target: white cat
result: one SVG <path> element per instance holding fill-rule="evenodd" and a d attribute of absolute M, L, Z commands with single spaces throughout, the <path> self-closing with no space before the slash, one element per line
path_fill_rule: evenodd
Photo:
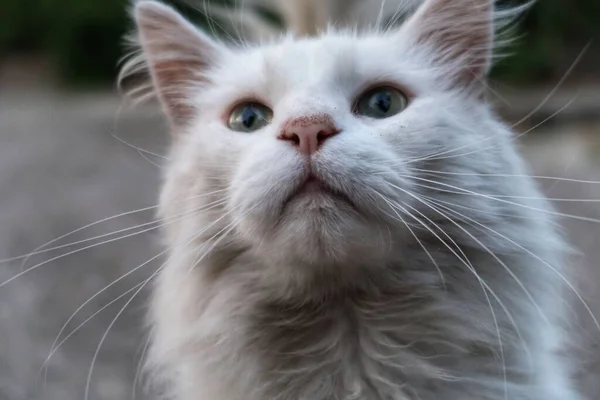
<path fill-rule="evenodd" d="M 510 130 L 497 119 L 485 97 L 485 78 L 491 63 L 495 21 L 504 16 L 495 14 L 493 0 L 427 0 L 404 25 L 394 30 L 361 34 L 331 31 L 311 40 L 288 37 L 267 45 L 236 48 L 219 43 L 200 32 L 169 7 L 153 1 L 139 1 L 134 10 L 143 56 L 128 65 L 125 74 L 147 65 L 156 92 L 171 123 L 174 141 L 163 189 L 161 217 L 171 220 L 166 233 L 170 259 L 157 277 L 151 315 L 153 331 L 149 363 L 167 398 L 182 400 L 413 400 L 574 400 L 580 398 L 571 387 L 567 365 L 555 352 L 563 346 L 563 244 L 549 215 L 553 213 L 527 174 Z"/>

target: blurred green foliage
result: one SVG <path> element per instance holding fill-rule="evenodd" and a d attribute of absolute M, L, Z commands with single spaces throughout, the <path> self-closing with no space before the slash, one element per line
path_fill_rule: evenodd
<path fill-rule="evenodd" d="M 123 51 L 122 38 L 128 23 L 127 16 L 127 0 L 2 0 L 2 23 L 0 23 L 0 54 L 15 52 L 41 51 L 50 57 L 58 75 L 63 81 L 76 84 L 101 82 L 113 79 L 116 69 L 116 63 Z"/>
<path fill-rule="evenodd" d="M 76 85 L 110 82 L 116 75 L 118 59 L 124 54 L 123 37 L 131 25 L 127 14 L 130 4 L 130 0 L 1 0 L 0 19 L 0 57 L 15 52 L 42 52 L 50 57 L 58 75 L 63 82 Z M 522 17 L 517 29 L 517 40 L 509 50 L 516 56 L 500 62 L 495 71 L 497 77 L 510 82 L 527 82 L 534 83 L 554 79 L 565 71 L 584 45 L 594 38 L 600 38 L 600 0 L 539 0 L 535 6 Z M 206 23 L 202 14 L 187 6 L 185 11 L 202 25 Z M 505 0 L 500 2 L 500 6 L 524 2 L 521 0 Z M 178 0 L 177 5 L 185 5 L 185 0 Z"/>
<path fill-rule="evenodd" d="M 600 0 L 538 0 L 532 8 L 523 15 L 516 26 L 515 41 L 509 48 L 510 54 L 515 56 L 506 58 L 497 65 L 495 72 L 497 76 L 513 83 L 517 83 L 553 81 L 560 78 L 574 61 L 586 45 L 591 44 L 591 48 L 585 55 L 583 66 L 579 71 L 592 71 L 598 78 L 600 71 L 599 44 L 600 34 Z M 504 1 L 499 2 L 500 7 L 531 2 L 528 0 Z"/>

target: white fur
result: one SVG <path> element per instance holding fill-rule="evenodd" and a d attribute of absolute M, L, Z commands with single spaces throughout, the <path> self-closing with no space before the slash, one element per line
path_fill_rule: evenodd
<path fill-rule="evenodd" d="M 326 400 L 417 400 L 575 400 L 581 398 L 571 389 L 567 363 L 554 353 L 565 341 L 561 328 L 563 244 L 549 215 L 550 207 L 540 195 L 516 151 L 513 137 L 481 97 L 485 72 L 468 74 L 489 63 L 493 14 L 488 0 L 452 0 L 452 10 L 464 10 L 473 2 L 481 8 L 466 12 L 468 27 L 458 11 L 429 16 L 425 8 L 400 30 L 360 35 L 331 32 L 314 39 L 287 38 L 273 44 L 237 49 L 221 47 L 200 33 L 196 38 L 212 50 L 205 67 L 188 85 L 184 100 L 198 111 L 192 119 L 178 121 L 163 190 L 161 216 L 168 218 L 190 211 L 189 216 L 166 230 L 170 259 L 156 282 L 151 315 L 153 334 L 149 363 L 167 398 L 182 400 Z M 276 139 L 284 123 L 291 118 L 328 114 L 342 133 L 328 140 L 311 161 L 314 173 L 349 201 L 323 194 L 289 198 L 306 176 L 305 161 L 288 143 Z M 397 85 L 410 95 L 411 103 L 405 111 L 386 120 L 371 120 L 352 113 L 353 102 L 365 89 L 376 83 Z M 235 102 L 249 98 L 262 101 L 275 111 L 272 124 L 253 134 L 232 132 L 223 121 Z M 161 57 L 145 41 L 163 38 L 144 35 L 144 15 L 174 16 L 172 9 L 146 0 L 138 4 L 136 12 L 151 73 L 156 77 L 155 61 Z M 447 35 L 440 36 L 427 31 L 433 22 L 442 25 Z M 449 0 L 429 0 L 424 7 L 438 7 Z M 169 98 L 161 97 L 167 113 L 175 109 Z M 461 47 L 473 37 L 479 38 L 472 48 Z M 166 37 L 177 37 L 177 23 L 163 27 L 176 30 Z M 218 204 L 202 212 L 193 211 L 210 204 Z"/>

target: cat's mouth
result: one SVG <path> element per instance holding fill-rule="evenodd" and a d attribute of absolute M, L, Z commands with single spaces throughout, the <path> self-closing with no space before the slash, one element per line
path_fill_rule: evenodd
<path fill-rule="evenodd" d="M 287 201 L 286 204 L 295 199 L 303 197 L 309 197 L 313 196 L 317 197 L 322 196 L 326 196 L 346 203 L 354 208 L 353 203 L 347 195 L 333 188 L 324 181 L 313 174 L 311 172 L 294 192 Z"/>
<path fill-rule="evenodd" d="M 322 180 L 318 179 L 313 175 L 309 175 L 307 179 L 301 184 L 296 192 L 296 195 L 306 193 L 325 192 L 329 191 L 327 187 Z"/>

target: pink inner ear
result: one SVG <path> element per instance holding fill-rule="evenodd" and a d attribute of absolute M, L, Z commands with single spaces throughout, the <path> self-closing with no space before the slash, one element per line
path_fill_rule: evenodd
<path fill-rule="evenodd" d="M 214 45 L 174 10 L 161 4 L 152 2 L 140 2 L 136 10 L 136 16 L 141 44 L 144 51 L 153 80 L 154 87 L 163 105 L 167 114 L 175 126 L 180 126 L 189 122 L 194 116 L 195 110 L 189 99 L 190 91 L 194 86 L 207 80 L 202 72 L 209 66 L 209 60 L 213 52 Z"/>
<path fill-rule="evenodd" d="M 490 66 L 494 32 L 493 21 L 493 0 L 428 0 L 423 6 L 422 12 L 418 13 L 411 25 L 411 29 L 418 31 L 417 43 L 431 46 L 435 49 L 437 62 L 444 64 L 452 64 L 457 69 L 456 84 L 469 85 L 475 80 L 484 78 L 488 71 Z"/>
<path fill-rule="evenodd" d="M 188 93 L 190 86 L 202 80 L 195 71 L 200 71 L 206 67 L 206 64 L 199 60 L 181 60 L 174 59 L 168 60 L 155 61 L 153 69 L 157 88 L 171 118 L 176 125 L 181 125 L 193 118 L 194 114 L 194 107 L 189 104 Z"/>

